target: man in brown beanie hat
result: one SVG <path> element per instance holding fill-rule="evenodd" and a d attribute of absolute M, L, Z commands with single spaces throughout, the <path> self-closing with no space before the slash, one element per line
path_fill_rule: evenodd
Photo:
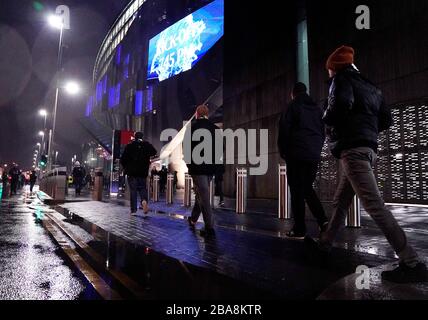
<path fill-rule="evenodd" d="M 335 51 L 328 59 L 326 65 L 331 78 L 331 83 L 328 100 L 328 105 L 325 111 L 323 119 L 328 127 L 330 151 L 340 162 L 340 168 L 338 178 L 338 184 L 333 203 L 333 213 L 326 232 L 321 233 L 319 248 L 329 251 L 339 229 L 344 225 L 348 210 L 356 193 L 364 208 L 382 231 L 400 259 L 399 267 L 394 270 L 382 272 L 382 279 L 398 283 L 419 282 L 427 280 L 427 272 L 425 264 L 421 261 L 413 248 L 409 245 L 405 234 L 390 211 L 385 205 L 380 193 L 373 170 L 377 158 L 378 140 L 379 132 L 387 130 L 392 124 L 392 117 L 390 109 L 386 105 L 381 90 L 361 75 L 354 64 L 354 48 L 343 46 Z"/>

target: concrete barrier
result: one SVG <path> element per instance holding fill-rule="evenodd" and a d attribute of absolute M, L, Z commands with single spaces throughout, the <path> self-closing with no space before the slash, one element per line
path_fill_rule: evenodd
<path fill-rule="evenodd" d="M 60 202 L 65 201 L 67 178 L 67 173 L 65 167 L 60 167 L 62 168 L 57 168 L 50 171 L 45 174 L 39 179 L 40 183 L 39 186 L 40 190 L 47 194 L 49 196 L 56 202 Z"/>

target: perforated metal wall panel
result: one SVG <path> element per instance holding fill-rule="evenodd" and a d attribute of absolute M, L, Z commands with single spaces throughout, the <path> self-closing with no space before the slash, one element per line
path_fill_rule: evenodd
<path fill-rule="evenodd" d="M 378 183 L 382 196 L 386 202 L 401 203 L 428 204 L 428 102 L 408 105 L 396 105 L 392 109 L 394 124 L 388 131 L 380 134 L 379 141 L 378 160 L 375 169 Z M 329 153 L 326 144 L 323 149 L 319 175 L 315 185 L 323 201 L 332 201 L 337 182 L 337 162 Z"/>

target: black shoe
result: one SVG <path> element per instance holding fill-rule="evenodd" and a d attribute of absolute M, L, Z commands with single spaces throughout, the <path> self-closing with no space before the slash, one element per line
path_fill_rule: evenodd
<path fill-rule="evenodd" d="M 213 228 L 205 229 L 207 228 L 200 230 L 200 235 L 203 237 L 207 238 L 211 238 L 215 237 L 215 230 Z"/>
<path fill-rule="evenodd" d="M 187 220 L 190 228 L 195 229 L 196 224 L 192 219 L 191 217 L 188 217 Z"/>
<path fill-rule="evenodd" d="M 408 266 L 401 262 L 396 269 L 382 272 L 381 275 L 382 279 L 388 281 L 396 283 L 410 283 L 427 282 L 427 269 L 425 264 L 420 262 L 413 268 Z"/>
<path fill-rule="evenodd" d="M 306 234 L 304 233 L 300 233 L 296 232 L 293 230 L 292 230 L 288 232 L 287 231 L 286 236 L 287 238 L 297 240 L 304 240 L 306 236 Z"/>

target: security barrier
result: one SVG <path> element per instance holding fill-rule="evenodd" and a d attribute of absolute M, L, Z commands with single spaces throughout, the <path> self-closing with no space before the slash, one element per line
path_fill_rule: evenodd
<path fill-rule="evenodd" d="M 184 207 L 190 207 L 191 205 L 191 195 L 192 183 L 192 179 L 190 175 L 186 173 L 185 176 L 185 181 L 184 196 L 183 203 Z"/>
<path fill-rule="evenodd" d="M 167 204 L 172 204 L 173 202 L 173 197 L 174 191 L 173 193 L 174 175 L 172 174 L 168 174 L 167 177 L 166 195 L 166 200 Z"/>
<path fill-rule="evenodd" d="M 241 214 L 246 212 L 247 202 L 247 169 L 241 168 L 242 169 L 237 169 L 236 201 L 236 213 L 237 213 Z"/>
<path fill-rule="evenodd" d="M 103 174 L 101 169 L 99 168 L 95 170 L 94 189 L 92 195 L 92 199 L 95 201 L 102 201 L 103 191 L 103 184 L 104 186 L 103 178 Z"/>
<path fill-rule="evenodd" d="M 288 184 L 286 166 L 284 165 L 279 165 L 279 184 L 278 207 L 278 218 L 281 219 L 291 219 L 291 211 L 289 207 L 289 201 L 290 197 Z"/>
<path fill-rule="evenodd" d="M 352 228 L 360 228 L 361 226 L 361 207 L 359 198 L 356 195 L 353 200 L 346 219 L 346 226 Z"/>
<path fill-rule="evenodd" d="M 67 175 L 65 166 L 60 168 L 57 168 L 50 171 L 43 175 L 43 176 L 40 180 L 40 190 L 50 196 L 53 200 L 58 201 L 64 201 L 66 192 Z"/>
<path fill-rule="evenodd" d="M 158 175 L 154 175 L 156 176 L 153 176 L 152 194 L 152 202 L 158 202 L 159 200 L 159 187 L 160 177 Z"/>

